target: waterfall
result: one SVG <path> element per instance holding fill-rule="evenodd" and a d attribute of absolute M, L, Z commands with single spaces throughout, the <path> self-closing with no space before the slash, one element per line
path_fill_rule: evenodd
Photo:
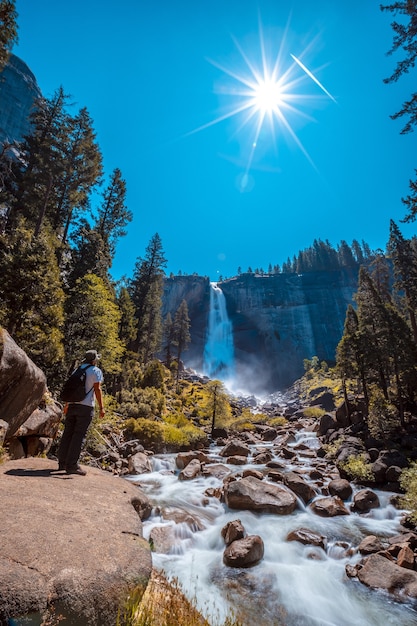
<path fill-rule="evenodd" d="M 206 342 L 204 350 L 204 373 L 211 378 L 217 378 L 226 381 L 234 377 L 234 356 L 233 333 L 232 324 L 228 317 L 225 297 L 220 287 L 215 283 L 210 283 L 210 306 L 208 322 L 208 330 Z"/>

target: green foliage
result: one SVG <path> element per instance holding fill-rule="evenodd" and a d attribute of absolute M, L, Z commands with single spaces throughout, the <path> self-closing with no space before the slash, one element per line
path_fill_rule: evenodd
<path fill-rule="evenodd" d="M 304 416 L 310 418 L 316 419 L 320 419 L 326 412 L 325 410 L 320 407 L 316 406 L 312 406 L 304 409 L 303 412 Z"/>
<path fill-rule="evenodd" d="M 15 6 L 15 0 L 1 0 L 0 3 L 0 73 L 7 62 L 14 43 L 16 43 L 18 38 L 17 33 L 17 14 Z"/>
<path fill-rule="evenodd" d="M 159 422 L 154 421 L 142 418 L 137 419 L 131 418 L 125 422 L 125 429 L 127 434 L 133 438 L 137 438 L 145 448 L 153 449 L 160 449 L 164 441 L 163 432 L 163 425 Z"/>
<path fill-rule="evenodd" d="M 152 360 L 146 367 L 144 371 L 141 383 L 141 387 L 154 387 L 164 392 L 165 386 L 165 377 L 166 375 L 164 366 L 157 360 Z"/>
<path fill-rule="evenodd" d="M 119 412 L 125 417 L 140 417 L 153 418 L 162 416 L 165 409 L 165 395 L 162 390 L 152 387 L 143 388 L 135 387 L 133 388 L 123 388 L 119 395 Z"/>
<path fill-rule="evenodd" d="M 398 411 L 396 407 L 385 398 L 381 390 L 375 385 L 373 385 L 370 390 L 370 398 L 367 423 L 370 433 L 373 437 L 380 439 L 388 438 L 398 430 L 399 422 Z"/>
<path fill-rule="evenodd" d="M 175 424 L 167 420 L 167 422 L 163 424 L 163 436 L 164 444 L 178 448 L 194 448 L 200 444 L 207 443 L 207 437 L 206 433 L 184 418 L 184 420 L 179 420 L 180 424 Z"/>
<path fill-rule="evenodd" d="M 372 465 L 366 462 L 366 458 L 364 454 L 359 454 L 355 456 L 354 455 L 350 456 L 347 461 L 341 464 L 341 468 L 347 475 L 349 480 L 353 480 L 358 482 L 372 480 L 373 476 L 372 469 Z"/>
<path fill-rule="evenodd" d="M 284 416 L 276 416 L 278 417 L 269 418 L 268 420 L 268 424 L 272 427 L 282 427 L 286 425 L 287 425 L 288 421 Z"/>
<path fill-rule="evenodd" d="M 417 462 L 413 462 L 409 468 L 403 470 L 400 479 L 400 484 L 405 493 L 403 500 L 403 506 L 411 511 L 410 518 L 417 526 Z"/>
<path fill-rule="evenodd" d="M 67 304 L 66 340 L 68 348 L 68 355 L 74 358 L 80 357 L 86 350 L 93 348 L 101 353 L 101 365 L 107 374 L 118 373 L 121 369 L 121 359 L 124 351 L 124 347 L 118 336 L 118 332 L 120 320 L 120 312 L 115 301 L 115 297 L 106 286 L 102 279 L 93 274 L 87 274 L 78 280 L 71 291 Z"/>
<path fill-rule="evenodd" d="M 36 238 L 22 221 L 8 237 L 5 233 L 0 235 L 0 300 L 2 304 L 0 315 L 0 321 L 13 338 L 46 373 L 53 373 L 64 356 L 63 343 L 64 308 L 64 294 L 61 283 L 56 257 L 56 242 L 50 232 L 44 231 Z"/>

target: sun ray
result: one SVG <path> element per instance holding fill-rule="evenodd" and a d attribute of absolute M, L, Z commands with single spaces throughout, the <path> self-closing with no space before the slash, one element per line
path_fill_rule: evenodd
<path fill-rule="evenodd" d="M 285 48 L 290 22 L 289 18 L 278 46 L 278 51 L 272 63 L 268 56 L 266 38 L 259 13 L 258 21 L 259 51 L 257 64 L 256 55 L 247 53 L 237 39 L 232 35 L 232 40 L 246 67 L 242 71 L 222 64 L 211 59 L 206 60 L 234 82 L 228 85 L 224 84 L 216 90 L 220 96 L 235 98 L 235 103 L 230 104 L 229 110 L 211 121 L 186 134 L 187 137 L 236 116 L 242 118 L 234 134 L 241 133 L 246 126 L 251 127 L 252 138 L 244 176 L 247 176 L 255 161 L 255 153 L 260 141 L 271 143 L 277 151 L 280 137 L 286 134 L 291 138 L 311 165 L 316 169 L 314 162 L 295 130 L 297 116 L 309 122 L 317 122 L 306 110 L 308 102 L 326 97 L 337 103 L 333 96 L 299 58 L 289 52 L 287 63 L 285 63 Z M 312 80 L 325 95 L 316 95 L 300 92 L 301 85 L 307 83 L 308 79 Z M 318 36 L 302 51 L 301 58 L 305 56 L 315 44 Z M 262 132 L 266 124 L 270 128 L 268 133 Z"/>

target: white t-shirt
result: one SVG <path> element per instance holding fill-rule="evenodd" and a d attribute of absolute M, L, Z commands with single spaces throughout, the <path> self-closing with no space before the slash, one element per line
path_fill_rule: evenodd
<path fill-rule="evenodd" d="M 81 401 L 73 404 L 80 404 L 88 406 L 94 407 L 95 398 L 94 391 L 94 384 L 98 382 L 101 383 L 103 382 L 103 375 L 101 370 L 96 366 L 92 366 L 87 369 L 85 386 L 87 394 L 85 398 Z M 87 368 L 88 364 L 87 363 L 80 366 L 84 369 Z"/>

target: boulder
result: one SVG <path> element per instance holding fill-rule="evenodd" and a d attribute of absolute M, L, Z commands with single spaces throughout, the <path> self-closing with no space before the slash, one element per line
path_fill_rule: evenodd
<path fill-rule="evenodd" d="M 300 476 L 294 472 L 289 472 L 283 475 L 283 480 L 284 484 L 293 492 L 302 499 L 305 504 L 306 504 L 316 496 L 315 490 Z"/>
<path fill-rule="evenodd" d="M 230 475 L 232 470 L 225 465 L 220 463 L 215 463 L 213 464 L 205 465 L 202 469 L 203 476 L 208 477 L 213 476 L 221 480 Z"/>
<path fill-rule="evenodd" d="M 344 479 L 335 479 L 330 481 L 328 487 L 330 495 L 339 497 L 343 500 L 347 500 L 351 497 L 352 493 L 352 489 L 351 485 L 348 480 Z"/>
<path fill-rule="evenodd" d="M 136 495 L 132 499 L 132 505 L 142 521 L 143 521 L 149 518 L 152 512 L 152 506 L 150 501 L 146 494 L 140 490 L 138 490 Z"/>
<path fill-rule="evenodd" d="M 320 419 L 318 430 L 318 435 L 321 436 L 325 435 L 329 430 L 334 430 L 338 428 L 338 425 L 334 417 L 326 412 Z"/>
<path fill-rule="evenodd" d="M 362 540 L 358 547 L 359 554 L 366 555 L 379 552 L 383 550 L 384 548 L 380 539 L 374 535 L 369 535 Z"/>
<path fill-rule="evenodd" d="M 201 472 L 201 462 L 196 458 L 189 462 L 184 469 L 180 472 L 178 476 L 179 480 L 191 480 L 197 477 Z"/>
<path fill-rule="evenodd" d="M 245 534 L 244 528 L 240 520 L 234 520 L 225 525 L 222 529 L 221 534 L 225 542 L 226 546 L 229 546 L 233 542 L 237 540 L 243 539 Z"/>
<path fill-rule="evenodd" d="M 13 437 L 18 429 L 41 403 L 43 397 L 46 391 L 46 378 L 44 374 L 29 358 L 21 348 L 15 343 L 6 330 L 0 328 L 0 414 L 2 419 L 9 424 L 5 440 L 6 442 Z"/>
<path fill-rule="evenodd" d="M 244 444 L 237 440 L 233 439 L 226 444 L 224 448 L 219 452 L 220 456 L 224 457 L 237 456 L 241 456 L 248 457 L 250 453 L 250 450 L 248 446 Z"/>
<path fill-rule="evenodd" d="M 202 452 L 194 451 L 190 451 L 188 452 L 182 452 L 177 455 L 176 460 L 176 467 L 181 470 L 185 468 L 192 460 L 197 459 L 202 463 L 210 462 L 208 456 Z"/>
<path fill-rule="evenodd" d="M 64 614 L 66 623 L 95 625 L 102 624 L 115 624 L 120 604 L 141 580 L 145 586 L 152 569 L 150 548 L 142 535 L 142 523 L 131 502 L 138 495 L 138 488 L 127 481 L 95 468 L 89 468 L 86 477 L 70 476 L 57 472 L 57 462 L 47 459 L 27 458 L 22 460 L 8 461 L 0 466 L 0 491 L 2 530 L 2 540 L 0 544 L 0 625 L 33 612 L 44 614 L 56 606 L 56 615 Z"/>
<path fill-rule="evenodd" d="M 286 541 L 297 541 L 305 545 L 313 545 L 321 548 L 325 550 L 327 542 L 326 537 L 307 528 L 300 528 L 290 532 L 287 536 Z"/>
<path fill-rule="evenodd" d="M 332 517 L 342 515 L 349 515 L 349 512 L 344 505 L 343 501 L 337 496 L 320 498 L 319 498 L 313 502 L 310 506 L 312 511 L 318 515 L 322 517 Z"/>
<path fill-rule="evenodd" d="M 358 569 L 357 575 L 360 582 L 373 589 L 381 589 L 389 592 L 398 597 L 404 595 L 410 598 L 417 599 L 417 572 L 401 567 L 394 562 L 379 554 L 371 554 Z"/>
<path fill-rule="evenodd" d="M 150 459 L 146 454 L 142 452 L 138 452 L 129 458 L 128 465 L 128 470 L 129 474 L 136 475 L 147 473 L 152 471 L 152 463 Z"/>
<path fill-rule="evenodd" d="M 257 564 L 263 557 L 264 553 L 264 546 L 262 538 L 257 535 L 252 535 L 232 542 L 225 550 L 223 556 L 223 560 L 224 564 L 230 567 L 241 568 L 250 567 Z"/>
<path fill-rule="evenodd" d="M 226 504 L 232 509 L 252 510 L 285 515 L 292 513 L 296 507 L 296 498 L 294 494 L 282 487 L 261 481 L 254 477 L 250 476 L 237 481 L 231 482 L 225 486 L 225 493 L 224 495 Z"/>
<path fill-rule="evenodd" d="M 362 489 L 355 494 L 353 498 L 352 508 L 351 506 L 352 511 L 362 513 L 366 513 L 370 510 L 374 508 L 378 508 L 380 505 L 379 499 L 376 493 L 369 489 Z"/>

